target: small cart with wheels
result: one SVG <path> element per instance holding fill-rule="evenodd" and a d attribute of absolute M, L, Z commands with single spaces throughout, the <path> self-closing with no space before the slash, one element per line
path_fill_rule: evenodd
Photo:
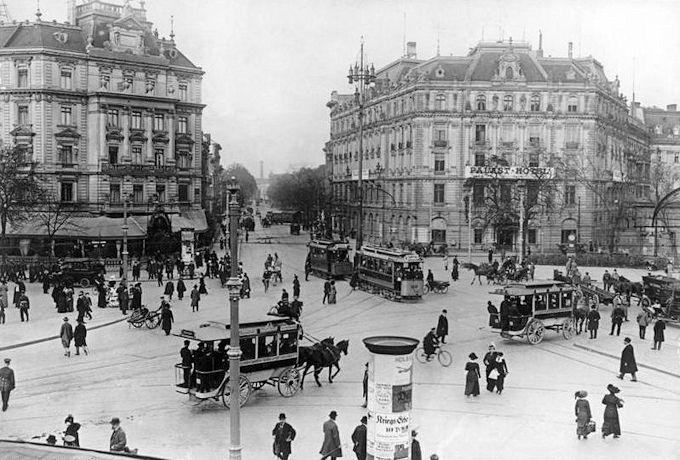
<path fill-rule="evenodd" d="M 536 345 L 543 340 L 546 330 L 552 330 L 562 334 L 563 338 L 567 340 L 573 336 L 575 331 L 575 325 L 573 316 L 575 287 L 558 281 L 546 280 L 548 281 L 535 281 L 518 284 L 512 284 L 491 293 L 504 296 L 499 312 L 489 311 L 490 317 L 489 324 L 494 332 L 499 332 L 502 337 L 508 339 L 526 339 L 529 344 Z"/>
<path fill-rule="evenodd" d="M 144 324 L 149 329 L 154 329 L 160 325 L 161 319 L 161 307 L 153 311 L 151 311 L 143 305 L 140 309 L 134 310 L 128 318 L 127 321 L 133 328 L 141 328 Z"/>
<path fill-rule="evenodd" d="M 240 368 L 239 397 L 240 406 L 245 405 L 253 392 L 267 385 L 276 387 L 282 397 L 293 397 L 300 388 L 301 373 L 298 364 L 298 344 L 301 333 L 300 324 L 287 318 L 273 318 L 266 321 L 239 324 L 240 334 L 240 347 L 242 352 Z M 176 336 L 194 342 L 203 343 L 203 356 L 195 356 L 193 366 L 175 365 L 176 385 L 177 391 L 202 402 L 210 399 L 222 402 L 228 408 L 230 403 L 229 363 L 226 354 L 212 352 L 221 343 L 226 350 L 230 340 L 230 325 L 217 322 L 209 321 L 192 330 L 184 329 Z M 211 355 L 209 359 L 202 359 L 207 354 Z"/>

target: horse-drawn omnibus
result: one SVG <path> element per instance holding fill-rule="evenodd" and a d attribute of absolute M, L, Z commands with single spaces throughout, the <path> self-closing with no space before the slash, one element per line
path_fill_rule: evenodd
<path fill-rule="evenodd" d="M 391 300 L 416 300 L 422 298 L 424 290 L 424 286 L 422 266 L 423 259 L 415 253 L 396 249 L 390 249 L 365 246 L 356 252 L 356 262 L 358 269 L 358 285 L 361 289 L 380 294 Z"/>
<path fill-rule="evenodd" d="M 575 288 L 568 284 L 550 280 L 545 281 L 536 281 L 518 284 L 510 284 L 491 293 L 503 295 L 500 312 L 489 310 L 490 317 L 489 324 L 492 329 L 500 333 L 503 338 L 510 339 L 516 338 L 525 339 L 532 345 L 540 343 L 544 338 L 545 330 L 549 329 L 562 334 L 565 339 L 569 339 L 574 335 L 575 329 L 573 316 Z"/>
<path fill-rule="evenodd" d="M 240 347 L 242 352 L 240 368 L 240 406 L 245 405 L 253 391 L 268 385 L 276 386 L 282 397 L 290 397 L 296 394 L 300 387 L 301 375 L 298 368 L 298 346 L 301 333 L 300 324 L 287 318 L 273 318 L 268 320 L 240 324 Z M 230 325 L 213 321 L 209 321 L 193 329 L 182 329 L 181 332 L 173 335 L 203 345 L 194 351 L 193 366 L 180 363 L 175 365 L 175 374 L 177 391 L 204 401 L 209 399 L 220 400 L 229 408 L 230 389 L 228 367 L 229 362 L 225 351 L 230 341 Z"/>
<path fill-rule="evenodd" d="M 308 243 L 309 250 L 308 255 L 309 261 L 311 268 L 311 273 L 326 278 L 328 277 L 337 278 L 351 275 L 353 271 L 353 265 L 349 258 L 350 247 L 348 243 L 338 241 L 322 239 L 315 239 Z"/>

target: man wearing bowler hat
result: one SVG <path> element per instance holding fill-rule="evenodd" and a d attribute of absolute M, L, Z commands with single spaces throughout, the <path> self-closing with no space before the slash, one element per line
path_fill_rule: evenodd
<path fill-rule="evenodd" d="M 120 421 L 118 417 L 113 417 L 110 422 L 112 428 L 112 432 L 110 440 L 110 451 L 117 452 L 128 452 L 126 434 L 120 425 Z"/>
<path fill-rule="evenodd" d="M 279 416 L 279 421 L 271 432 L 274 437 L 273 452 L 276 457 L 283 460 L 288 460 L 291 453 L 291 443 L 295 438 L 296 432 L 291 425 L 286 422 L 286 415 L 282 412 Z"/>
<path fill-rule="evenodd" d="M 15 387 L 15 378 L 13 370 L 9 367 L 11 360 L 10 358 L 4 358 L 4 367 L 0 368 L 0 392 L 2 400 L 2 410 L 3 412 L 7 410 L 10 393 Z"/>
<path fill-rule="evenodd" d="M 353 450 L 358 460 L 366 460 L 367 454 L 367 417 L 363 416 L 361 419 L 361 424 L 357 426 L 352 434 L 351 438 L 354 445 Z"/>
<path fill-rule="evenodd" d="M 322 456 L 322 460 L 329 458 L 332 460 L 336 460 L 337 457 L 342 457 L 342 453 L 338 427 L 335 421 L 338 413 L 334 410 L 329 413 L 329 420 L 323 423 L 324 440 L 320 452 Z"/>

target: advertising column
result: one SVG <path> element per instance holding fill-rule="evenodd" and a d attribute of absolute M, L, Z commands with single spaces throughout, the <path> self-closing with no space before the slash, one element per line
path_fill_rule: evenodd
<path fill-rule="evenodd" d="M 420 341 L 412 338 L 388 336 L 367 337 L 363 341 L 370 353 L 369 364 L 368 393 L 367 460 L 383 460 L 410 459 L 410 416 L 412 404 L 412 384 L 413 352 Z"/>

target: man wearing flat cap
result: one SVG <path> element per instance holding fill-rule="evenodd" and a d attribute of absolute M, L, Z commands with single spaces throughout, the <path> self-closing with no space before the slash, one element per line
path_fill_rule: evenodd
<path fill-rule="evenodd" d="M 279 416 L 279 421 L 271 432 L 274 437 L 273 452 L 276 457 L 283 460 L 288 460 L 289 457 L 292 451 L 291 446 L 292 441 L 295 440 L 296 432 L 291 425 L 286 422 L 286 415 L 282 412 Z"/>
<path fill-rule="evenodd" d="M 353 450 L 358 460 L 366 460 L 367 454 L 367 417 L 363 416 L 361 419 L 361 424 L 357 426 L 352 434 L 351 438 L 354 445 Z"/>
<path fill-rule="evenodd" d="M 2 410 L 3 412 L 7 410 L 10 393 L 15 387 L 15 378 L 13 370 L 9 366 L 10 362 L 11 362 L 10 358 L 4 358 L 4 367 L 0 368 L 0 392 L 2 400 Z"/>
<path fill-rule="evenodd" d="M 337 457 L 342 457 L 342 453 L 338 427 L 335 421 L 338 413 L 334 410 L 329 413 L 329 420 L 323 423 L 324 440 L 320 452 L 322 456 L 322 460 L 329 458 L 332 460 L 336 460 Z"/>

